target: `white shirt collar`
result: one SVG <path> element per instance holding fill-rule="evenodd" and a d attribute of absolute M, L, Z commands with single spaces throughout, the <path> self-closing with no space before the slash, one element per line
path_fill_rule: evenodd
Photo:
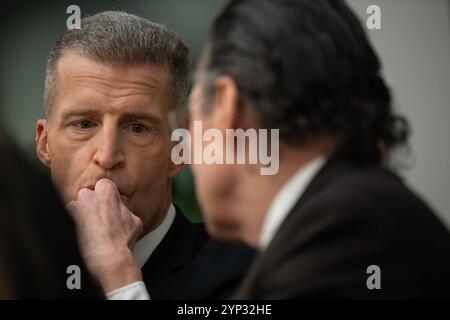
<path fill-rule="evenodd" d="M 263 223 L 260 240 L 260 249 L 265 250 L 272 240 L 276 232 L 291 210 L 297 201 L 301 196 L 314 177 L 326 162 L 326 158 L 322 156 L 317 158 L 316 158 L 305 166 L 299 169 L 295 174 L 278 192 L 271 204 Z"/>
<path fill-rule="evenodd" d="M 147 234 L 135 243 L 134 254 L 141 268 L 146 262 L 150 257 L 153 252 L 160 243 L 167 233 L 171 226 L 175 218 L 176 209 L 171 202 L 169 207 L 168 212 L 166 216 L 162 222 L 158 227 Z"/>

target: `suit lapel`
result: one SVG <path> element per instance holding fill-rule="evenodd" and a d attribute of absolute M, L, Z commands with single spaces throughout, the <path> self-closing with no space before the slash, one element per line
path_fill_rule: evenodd
<path fill-rule="evenodd" d="M 195 244 L 195 237 L 196 233 L 195 226 L 186 219 L 180 210 L 176 207 L 176 215 L 173 223 L 166 235 L 142 268 L 143 278 L 152 299 L 157 299 L 171 281 L 184 266 L 188 264 L 191 259 L 193 248 Z"/>
<path fill-rule="evenodd" d="M 261 252 L 255 261 L 242 285 L 234 298 L 241 299 L 245 299 L 249 297 L 256 298 L 258 293 L 259 276 L 266 265 L 267 256 L 271 256 L 271 252 L 276 252 L 278 247 L 284 244 L 280 243 L 285 226 L 289 225 L 291 221 L 296 215 L 301 213 L 301 208 L 320 192 L 328 185 L 337 179 L 342 175 L 358 166 L 342 158 L 333 158 L 328 160 L 322 169 L 316 175 L 300 197 L 277 231 L 275 236 L 265 251 L 266 252 Z"/>

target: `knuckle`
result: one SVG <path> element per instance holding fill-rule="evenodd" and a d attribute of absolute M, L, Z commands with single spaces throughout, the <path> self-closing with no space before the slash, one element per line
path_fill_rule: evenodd
<path fill-rule="evenodd" d="M 98 186 L 96 189 L 102 196 L 108 199 L 118 199 L 118 196 L 115 185 L 113 185 L 113 183 L 106 179 L 102 179 L 97 182 Z"/>
<path fill-rule="evenodd" d="M 79 190 L 78 195 L 78 199 L 86 199 L 90 196 L 91 192 L 92 191 L 86 188 L 83 188 Z"/>
<path fill-rule="evenodd" d="M 135 215 L 132 215 L 133 220 L 135 225 L 138 230 L 141 230 L 143 227 L 143 223 L 141 219 Z"/>
<path fill-rule="evenodd" d="M 72 201 L 66 204 L 66 209 L 69 213 L 69 214 L 73 215 L 76 214 L 77 208 L 76 204 L 74 204 L 76 203 Z"/>
<path fill-rule="evenodd" d="M 69 202 L 65 205 L 67 209 L 75 208 L 76 206 L 75 200 L 74 202 L 73 200 Z"/>

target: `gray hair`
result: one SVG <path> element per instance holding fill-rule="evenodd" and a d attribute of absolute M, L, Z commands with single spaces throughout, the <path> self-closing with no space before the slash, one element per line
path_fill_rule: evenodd
<path fill-rule="evenodd" d="M 46 118 L 49 119 L 56 88 L 56 67 L 59 60 L 65 53 L 70 52 L 76 53 L 102 63 L 121 66 L 151 64 L 165 65 L 169 66 L 172 78 L 172 110 L 184 107 L 186 102 L 189 89 L 190 57 L 189 50 L 177 34 L 160 24 L 154 23 L 144 18 L 124 12 L 116 11 L 106 11 L 82 19 L 80 29 L 67 30 L 57 41 L 51 51 L 47 61 L 45 87 L 44 95 L 45 113 Z"/>

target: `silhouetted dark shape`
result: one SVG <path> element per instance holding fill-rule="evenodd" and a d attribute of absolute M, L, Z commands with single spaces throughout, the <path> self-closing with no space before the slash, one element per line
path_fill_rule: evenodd
<path fill-rule="evenodd" d="M 9 141 L 4 132 L 0 132 L 0 299 L 81 299 L 104 298 L 100 290 L 92 281 L 83 264 L 76 241 L 74 225 L 57 195 L 48 177 L 34 167 L 18 149 Z M 71 265 L 76 265 L 80 267 L 81 273 L 81 289 L 69 290 L 66 283 L 69 276 L 66 269 Z"/>

